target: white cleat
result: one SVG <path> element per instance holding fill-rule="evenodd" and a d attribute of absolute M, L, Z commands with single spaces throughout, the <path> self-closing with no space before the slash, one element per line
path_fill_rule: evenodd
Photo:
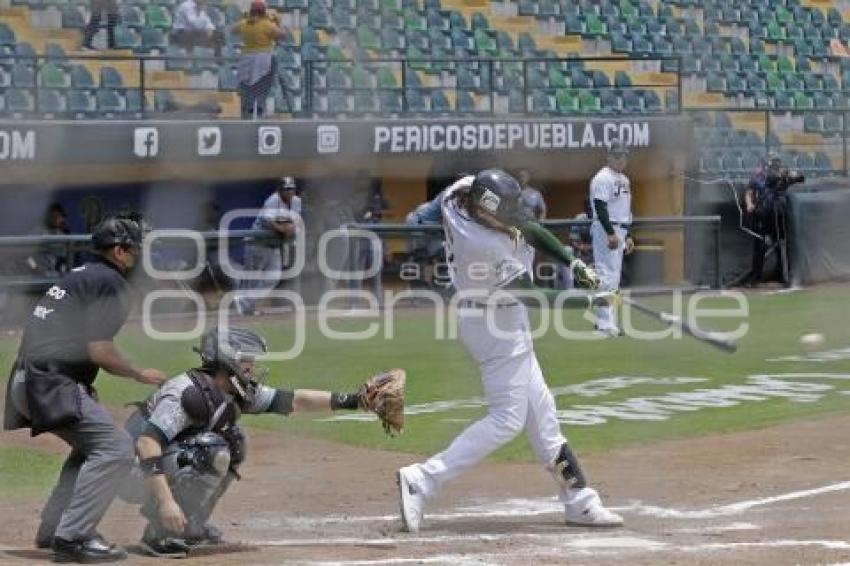
<path fill-rule="evenodd" d="M 623 518 L 619 515 L 607 509 L 599 503 L 590 506 L 582 512 L 577 514 L 566 511 L 566 521 L 567 525 L 594 527 L 619 527 L 623 525 Z"/>
<path fill-rule="evenodd" d="M 619 327 L 615 326 L 602 327 L 596 326 L 594 329 L 595 334 L 602 337 L 619 337 L 623 336 L 623 331 Z"/>
<path fill-rule="evenodd" d="M 408 479 L 406 468 L 402 468 L 397 473 L 397 482 L 399 490 L 399 499 L 402 522 L 404 530 L 411 533 L 418 533 L 420 526 L 422 520 L 425 500 L 423 495 L 419 489 L 412 483 Z"/>

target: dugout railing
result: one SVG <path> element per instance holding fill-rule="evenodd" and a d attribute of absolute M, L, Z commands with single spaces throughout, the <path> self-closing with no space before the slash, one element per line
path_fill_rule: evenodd
<path fill-rule="evenodd" d="M 721 278 L 723 247 L 720 216 L 707 216 L 685 217 L 650 217 L 634 218 L 633 227 L 639 246 L 642 240 L 652 239 L 650 233 L 673 233 L 681 236 L 681 242 L 676 244 L 682 264 L 683 274 L 688 282 L 721 289 L 723 282 Z M 0 255 L 8 254 L 10 249 L 19 255 L 46 249 L 56 250 L 58 246 L 68 254 L 90 251 L 91 245 L 91 235 L 28 235 L 24 236 L 0 236 Z M 382 224 L 351 224 L 341 227 L 373 232 L 383 239 L 398 238 L 409 239 L 416 236 L 434 235 L 440 239 L 443 228 L 437 224 L 419 224 L 415 225 L 386 223 Z M 0 275 L 0 290 L 20 290 L 39 291 L 59 279 L 59 274 L 48 276 L 32 273 Z M 233 230 L 225 232 L 209 231 L 196 233 L 207 243 L 206 253 L 216 248 L 223 239 L 234 241 L 244 241 L 248 238 L 256 239 L 269 238 L 267 232 L 252 230 Z M 569 241 L 569 230 L 589 228 L 590 220 L 552 219 L 543 222 L 546 226 L 562 236 L 562 241 Z M 157 239 L 157 246 L 173 245 L 191 248 L 189 240 L 175 238 L 170 245 L 167 239 Z M 357 238 L 351 238 L 356 245 Z"/>

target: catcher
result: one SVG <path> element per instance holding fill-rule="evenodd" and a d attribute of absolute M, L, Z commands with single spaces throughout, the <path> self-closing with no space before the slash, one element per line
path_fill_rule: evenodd
<path fill-rule="evenodd" d="M 405 372 L 399 368 L 374 375 L 356 392 L 347 394 L 303 389 L 289 390 L 277 389 L 264 385 L 254 362 L 267 351 L 265 340 L 254 331 L 230 326 L 225 332 L 215 327 L 203 335 L 200 346 L 201 367 L 192 369 L 165 382 L 127 421 L 126 428 L 135 440 L 138 465 L 122 493 L 125 500 L 142 505 L 142 513 L 148 521 L 142 540 L 142 549 L 152 556 L 180 558 L 186 557 L 194 545 L 220 543 L 222 534 L 207 522 L 217 502 L 234 479 L 239 479 L 238 468 L 246 456 L 245 436 L 237 421 L 242 413 L 280 413 L 359 409 L 376 412 L 389 435 L 402 432 L 403 421 Z"/>

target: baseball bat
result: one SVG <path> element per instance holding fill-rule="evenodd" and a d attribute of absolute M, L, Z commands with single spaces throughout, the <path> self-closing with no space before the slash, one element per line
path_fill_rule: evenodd
<path fill-rule="evenodd" d="M 686 321 L 676 316 L 666 312 L 654 309 L 629 297 L 621 296 L 623 304 L 631 306 L 636 310 L 654 319 L 679 328 L 686 334 L 702 342 L 704 342 L 727 353 L 733 353 L 737 351 L 737 343 L 731 340 L 719 337 L 711 332 L 701 330 L 692 326 Z"/>

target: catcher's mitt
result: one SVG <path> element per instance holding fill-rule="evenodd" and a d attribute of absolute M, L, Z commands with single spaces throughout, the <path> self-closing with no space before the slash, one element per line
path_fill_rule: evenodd
<path fill-rule="evenodd" d="M 600 280 L 598 275 L 594 269 L 587 266 L 581 259 L 574 259 L 570 266 L 576 283 L 585 288 L 596 289 L 600 287 Z"/>
<path fill-rule="evenodd" d="M 358 402 L 361 409 L 375 413 L 379 418 L 387 434 L 393 436 L 402 432 L 404 423 L 404 400 L 406 373 L 403 369 L 392 369 L 378 373 L 367 380 L 360 388 L 358 392 Z"/>

